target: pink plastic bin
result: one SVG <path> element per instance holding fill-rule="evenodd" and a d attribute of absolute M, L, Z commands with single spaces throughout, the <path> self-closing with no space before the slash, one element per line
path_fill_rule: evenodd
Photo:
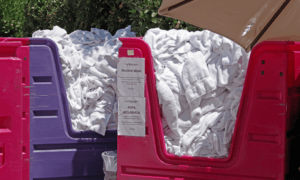
<path fill-rule="evenodd" d="M 29 112 L 30 108 L 29 101 L 30 96 L 29 81 L 29 66 L 30 62 L 29 49 L 29 39 L 25 38 L 0 38 L 0 180 L 29 180 L 29 161 L 30 157 L 29 150 L 30 145 Z"/>
<path fill-rule="evenodd" d="M 146 137 L 140 137 L 118 136 L 118 180 L 142 180 L 163 179 L 186 180 L 192 179 L 203 180 L 276 180 L 283 180 L 290 169 L 288 162 L 297 157 L 289 158 L 290 142 L 298 135 L 300 131 L 294 129 L 297 117 L 299 111 L 300 79 L 299 75 L 300 71 L 300 43 L 294 42 L 263 42 L 254 47 L 251 54 L 234 133 L 231 144 L 229 156 L 224 159 L 220 159 L 196 157 L 179 157 L 166 153 L 162 128 L 160 111 L 158 102 L 151 51 L 148 45 L 140 38 L 120 38 L 123 44 L 119 51 L 119 57 L 144 57 L 146 61 L 145 72 L 147 76 L 145 88 L 146 106 Z M 126 50 L 134 50 L 134 56 L 128 56 Z"/>

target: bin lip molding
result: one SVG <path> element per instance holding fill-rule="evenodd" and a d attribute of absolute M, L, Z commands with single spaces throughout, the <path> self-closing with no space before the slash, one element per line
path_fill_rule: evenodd
<path fill-rule="evenodd" d="M 164 136 L 162 128 L 159 106 L 157 93 L 156 90 L 156 82 L 153 65 L 153 59 L 150 47 L 141 37 L 137 37 L 135 38 L 120 38 L 120 40 L 123 44 L 121 48 L 138 48 L 143 52 L 143 56 L 146 60 L 147 89 L 149 95 L 148 99 L 150 103 L 151 121 L 151 126 L 153 126 L 154 145 L 156 150 L 156 153 L 160 160 L 168 164 L 184 165 L 197 166 L 208 166 L 218 168 L 229 168 L 235 164 L 239 158 L 239 153 L 243 139 L 245 127 L 245 119 L 247 116 L 247 112 L 249 108 L 247 104 L 243 103 L 244 99 L 246 99 L 245 94 L 245 87 L 243 90 L 238 113 L 237 118 L 234 129 L 234 133 L 232 137 L 232 142 L 230 145 L 230 150 L 228 156 L 225 158 L 192 157 L 188 156 L 183 156 L 179 157 L 172 154 L 167 153 L 165 147 Z M 249 64 L 247 68 L 247 71 L 244 85 L 249 86 L 250 80 L 248 76 L 252 76 L 248 72 L 251 63 L 252 65 L 251 69 L 255 69 L 254 64 L 255 66 L 256 59 L 250 60 L 254 57 L 258 56 L 264 52 L 276 51 L 280 51 L 284 52 L 292 50 L 296 44 L 300 50 L 300 43 L 296 43 L 292 41 L 263 41 L 256 45 L 253 49 L 249 58 Z M 242 114 L 240 109 L 247 109 Z"/>
<path fill-rule="evenodd" d="M 58 48 L 55 42 L 52 40 L 48 38 L 30 38 L 30 46 L 42 45 L 47 46 L 50 48 L 54 55 L 55 67 L 57 71 L 57 77 L 59 82 L 59 86 L 61 93 L 60 97 L 63 104 L 64 109 L 62 112 L 66 122 L 64 122 L 65 128 L 68 135 L 73 138 L 101 138 L 99 139 L 108 138 L 116 138 L 117 130 L 106 130 L 105 136 L 103 136 L 95 132 L 91 131 L 75 131 L 72 127 L 72 122 L 70 116 L 69 105 L 66 94 L 66 90 L 63 78 L 62 70 L 60 60 Z"/>

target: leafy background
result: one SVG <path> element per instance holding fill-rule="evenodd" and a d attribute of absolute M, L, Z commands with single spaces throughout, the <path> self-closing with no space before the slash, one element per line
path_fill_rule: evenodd
<path fill-rule="evenodd" d="M 163 0 L 0 0 L 0 28 L 1 26 L 0 37 L 31 37 L 33 32 L 39 29 L 51 29 L 56 25 L 67 30 L 68 34 L 78 29 L 83 30 L 89 30 L 93 27 L 110 31 L 113 34 L 119 29 L 132 25 L 132 31 L 136 32 L 137 36 L 143 36 L 148 29 L 158 27 L 167 30 L 175 28 L 178 29 L 185 29 L 190 31 L 201 30 L 202 29 L 180 21 L 158 15 L 157 12 Z"/>

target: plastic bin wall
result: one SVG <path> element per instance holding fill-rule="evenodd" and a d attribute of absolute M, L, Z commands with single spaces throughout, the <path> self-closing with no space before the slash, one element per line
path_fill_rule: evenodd
<path fill-rule="evenodd" d="M 134 137 L 118 136 L 118 180 L 133 180 L 168 179 L 187 180 L 191 179 L 204 180 L 259 180 L 284 180 L 286 172 L 288 174 L 288 168 L 293 171 L 289 165 L 294 160 L 299 164 L 299 155 L 289 158 L 290 144 L 293 138 L 299 137 L 299 126 L 296 120 L 299 113 L 299 97 L 300 47 L 299 43 L 291 42 L 263 42 L 256 46 L 252 51 L 249 63 L 234 133 L 231 144 L 229 156 L 224 159 L 220 159 L 197 157 L 180 157 L 172 155 L 166 152 L 165 147 L 160 116 L 160 112 L 156 90 L 155 78 L 150 47 L 142 40 L 138 38 L 120 38 L 123 44 L 119 51 L 119 57 L 129 57 L 126 53 L 128 49 L 134 50 L 134 57 L 138 57 L 143 56 L 146 60 L 146 78 L 147 92 L 146 97 L 150 104 L 151 115 L 148 115 L 146 119 L 146 126 L 147 132 L 146 137 Z M 297 172 L 299 166 L 295 166 Z M 298 130 L 294 130 L 296 126 Z"/>
<path fill-rule="evenodd" d="M 102 170 L 103 166 L 101 155 L 103 151 L 113 150 L 117 150 L 117 135 L 116 131 L 107 131 L 105 137 L 93 132 L 79 132 L 73 131 L 69 111 L 65 88 L 62 74 L 60 61 L 57 47 L 53 41 L 48 39 L 36 39 L 32 38 L 30 46 L 30 56 L 31 60 L 30 67 L 30 84 L 31 88 L 30 101 L 30 107 L 31 111 L 30 118 L 31 122 L 30 133 L 31 142 L 30 143 L 30 179 L 33 180 L 94 180 L 103 179 L 104 175 Z"/>
<path fill-rule="evenodd" d="M 29 86 L 29 67 L 30 59 L 28 42 L 29 44 L 29 39 L 23 38 L 24 39 L 14 38 L 0 38 L 0 179 L 11 180 L 17 180 L 15 179 L 25 180 L 29 180 L 29 111 L 29 95 L 30 91 Z"/>

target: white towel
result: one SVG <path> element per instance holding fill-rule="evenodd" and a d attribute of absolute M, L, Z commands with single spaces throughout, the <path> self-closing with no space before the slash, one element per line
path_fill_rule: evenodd
<path fill-rule="evenodd" d="M 199 50 L 198 52 L 192 53 L 193 52 L 188 52 L 188 57 L 184 64 L 183 70 L 182 73 L 182 83 L 185 89 L 185 94 L 188 101 L 190 105 L 191 115 L 192 121 L 197 122 L 199 121 L 202 114 L 200 106 L 201 100 L 201 96 L 211 92 L 216 89 L 216 86 L 213 80 L 209 75 L 209 74 L 205 60 L 201 52 Z"/>
<path fill-rule="evenodd" d="M 180 135 L 178 131 L 178 124 L 177 119 L 178 121 L 177 107 L 175 99 L 171 90 L 165 82 L 161 79 L 157 79 L 156 87 L 157 89 L 158 96 L 160 100 L 160 104 L 162 104 L 163 116 L 163 117 L 167 122 L 171 130 L 178 136 Z"/>
<path fill-rule="evenodd" d="M 226 157 L 228 154 L 229 143 L 233 133 L 238 109 L 248 63 L 249 55 L 237 44 L 228 39 L 217 34 L 206 30 L 204 31 L 189 32 L 184 30 L 162 30 L 155 28 L 147 31 L 144 39 L 150 46 L 154 62 L 155 73 L 157 80 L 157 88 L 159 99 L 162 109 L 166 148 L 168 152 L 179 156 L 184 155 L 207 157 Z M 171 132 L 177 132 L 181 138 L 174 137 Z"/>
<path fill-rule="evenodd" d="M 129 25 L 127 28 L 118 30 L 116 34 L 113 37 L 108 31 L 100 29 L 92 28 L 91 31 L 87 31 L 77 30 L 68 35 L 66 31 L 58 26 L 54 26 L 52 30 L 39 30 L 33 33 L 32 37 L 37 38 L 49 38 L 53 40 L 58 47 L 64 77 L 64 81 L 68 100 L 73 129 L 79 131 L 91 130 L 103 135 L 105 135 L 106 129 L 116 129 L 117 121 L 116 111 L 114 111 L 116 103 L 116 96 L 115 92 L 116 88 L 116 71 L 118 55 L 118 50 L 122 44 L 118 38 L 121 37 L 134 37 L 135 33 L 131 32 L 131 28 Z"/>

